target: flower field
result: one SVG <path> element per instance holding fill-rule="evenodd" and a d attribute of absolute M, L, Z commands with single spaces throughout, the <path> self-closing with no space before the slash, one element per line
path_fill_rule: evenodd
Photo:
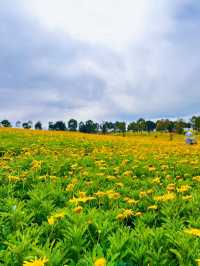
<path fill-rule="evenodd" d="M 161 134 L 117 136 L 90 135 L 78 133 L 41 131 L 9 129 L 0 129 L 0 265 L 19 266 L 57 266 L 63 265 L 76 266 L 97 266 L 166 265 L 170 266 L 177 265 L 200 265 L 200 145 L 185 145 L 183 136 L 175 136 L 171 142 L 168 134 Z"/>

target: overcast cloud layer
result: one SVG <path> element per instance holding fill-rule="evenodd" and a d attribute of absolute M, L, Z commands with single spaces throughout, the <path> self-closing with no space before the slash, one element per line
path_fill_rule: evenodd
<path fill-rule="evenodd" d="M 13 121 L 20 120 L 40 120 L 44 121 L 67 120 L 72 117 L 81 120 L 92 119 L 100 121 L 105 120 L 133 120 L 140 117 L 149 118 L 189 116 L 199 112 L 200 104 L 200 2 L 196 0 L 96 0 L 0 0 L 0 119 L 8 118 Z"/>

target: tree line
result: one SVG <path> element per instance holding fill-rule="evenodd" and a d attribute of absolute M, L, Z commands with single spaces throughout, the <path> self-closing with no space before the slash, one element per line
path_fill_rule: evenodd
<path fill-rule="evenodd" d="M 182 119 L 179 119 L 175 121 L 167 119 L 160 119 L 156 121 L 148 120 L 141 118 L 136 121 L 133 121 L 129 123 L 122 121 L 118 121 L 114 122 L 106 121 L 99 123 L 89 120 L 85 122 L 82 121 L 78 123 L 77 119 L 70 119 L 66 124 L 64 121 L 48 122 L 48 130 L 65 131 L 79 131 L 85 133 L 100 133 L 105 134 L 113 132 L 116 133 L 122 133 L 124 136 L 127 131 L 132 132 L 151 132 L 155 131 L 166 132 L 175 132 L 180 134 L 183 133 L 185 128 L 191 128 L 197 131 L 200 131 L 200 116 L 194 116 L 187 122 Z M 31 129 L 42 130 L 44 125 L 39 121 L 34 124 L 30 119 L 29 121 L 25 122 L 17 121 L 14 126 L 18 128 Z M 10 121 L 5 119 L 0 122 L 0 127 L 13 127 Z"/>

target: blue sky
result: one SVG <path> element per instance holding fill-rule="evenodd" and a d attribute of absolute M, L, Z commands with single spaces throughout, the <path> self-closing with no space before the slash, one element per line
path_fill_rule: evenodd
<path fill-rule="evenodd" d="M 171 117 L 183 117 L 199 113 L 200 99 L 200 3 L 196 0 L 100 0 L 28 0 L 1 0 L 0 7 L 0 119 L 8 118 L 12 121 L 40 120 L 44 121 L 67 120 L 72 117 L 81 120 L 93 119 L 98 121 L 107 120 L 134 120 L 140 117 L 148 118 Z"/>

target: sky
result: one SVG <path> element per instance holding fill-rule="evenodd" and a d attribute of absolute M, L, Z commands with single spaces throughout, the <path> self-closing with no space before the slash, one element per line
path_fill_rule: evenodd
<path fill-rule="evenodd" d="M 99 122 L 107 120 L 115 121 L 117 120 L 132 121 L 142 117 L 148 119 L 171 117 L 188 117 L 199 113 L 200 105 L 200 1 L 193 0 L 58 0 L 0 0 L 0 120 L 7 119 L 14 121 L 46 121 L 68 120 L 75 117 L 78 121 L 92 119 Z"/>

